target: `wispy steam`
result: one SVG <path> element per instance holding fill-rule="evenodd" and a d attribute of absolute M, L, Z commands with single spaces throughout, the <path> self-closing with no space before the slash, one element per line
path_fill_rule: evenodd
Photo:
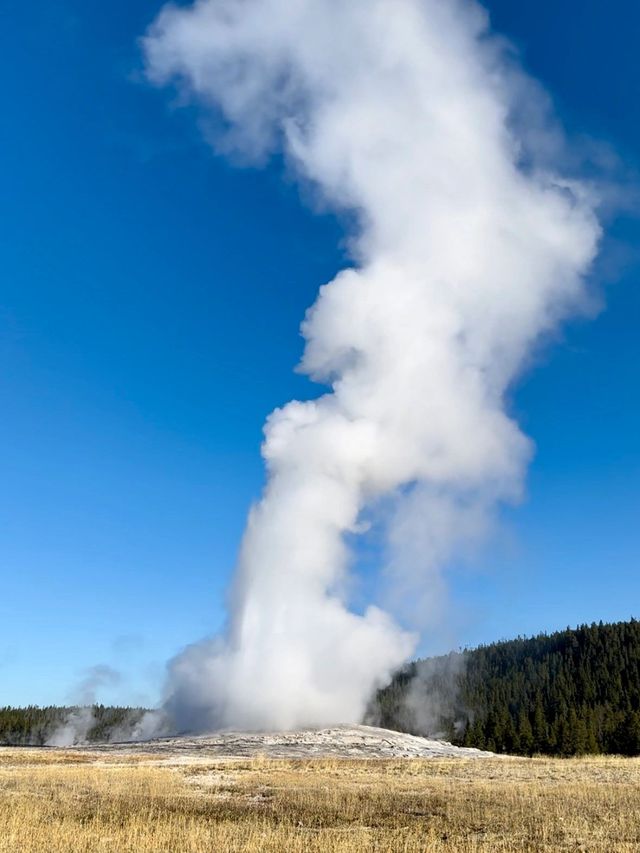
<path fill-rule="evenodd" d="M 381 726 L 431 737 L 450 740 L 459 735 L 464 727 L 468 714 L 464 701 L 463 681 L 466 674 L 468 660 L 464 653 L 452 652 L 447 655 L 413 662 L 397 673 L 390 685 L 373 697 L 365 716 L 365 722 L 372 725 Z"/>
<path fill-rule="evenodd" d="M 95 724 L 95 720 L 93 707 L 78 707 L 69 711 L 64 721 L 54 729 L 53 733 L 47 738 L 46 743 L 49 746 L 60 747 L 65 747 L 87 742 L 88 733 Z"/>
<path fill-rule="evenodd" d="M 354 215 L 357 226 L 351 237 L 353 265 L 322 288 L 302 327 L 306 343 L 301 369 L 332 389 L 313 402 L 291 402 L 268 417 L 263 452 L 269 475 L 263 498 L 250 512 L 232 593 L 228 628 L 224 636 L 191 646 L 172 662 L 168 706 L 181 727 L 287 727 L 361 720 L 369 696 L 413 650 L 416 640 L 376 605 L 352 613 L 343 592 L 351 560 L 344 535 L 358 533 L 368 510 L 384 498 L 394 506 L 387 521 L 388 569 L 398 585 L 423 577 L 427 594 L 438 589 L 440 569 L 461 536 L 475 537 L 496 503 L 517 499 L 532 447 L 505 410 L 505 394 L 537 340 L 585 301 L 584 277 L 596 251 L 599 234 L 591 192 L 580 181 L 559 174 L 562 138 L 545 117 L 545 99 L 517 68 L 507 46 L 489 33 L 486 13 L 475 3 L 458 0 L 199 0 L 192 7 L 165 6 L 144 41 L 150 79 L 159 84 L 175 81 L 208 111 L 215 147 L 260 161 L 280 149 L 301 181 L 314 187 L 326 204 Z"/>
<path fill-rule="evenodd" d="M 73 698 L 79 705 L 87 705 L 95 703 L 98 692 L 103 688 L 117 686 L 122 682 L 123 678 L 121 672 L 106 664 L 99 664 L 86 669 L 83 677 L 78 684 L 74 692 Z"/>
<path fill-rule="evenodd" d="M 82 677 L 70 692 L 69 698 L 74 704 L 67 708 L 53 708 L 53 720 L 44 720 L 42 729 L 36 733 L 49 746 L 63 747 L 95 741 L 128 741 L 145 740 L 152 736 L 166 734 L 167 718 L 162 712 L 130 707 L 126 708 L 98 705 L 99 697 L 104 689 L 120 685 L 125 681 L 122 673 L 107 664 L 98 664 L 84 670 Z M 129 646 L 131 639 L 123 637 Z"/>

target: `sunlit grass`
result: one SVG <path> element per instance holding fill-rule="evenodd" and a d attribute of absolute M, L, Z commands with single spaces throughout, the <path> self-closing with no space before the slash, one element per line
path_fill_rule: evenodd
<path fill-rule="evenodd" d="M 436 851 L 579 850 L 590 851 L 637 851 L 640 847 L 640 760 L 603 758 L 577 760 L 520 759 L 470 760 L 283 760 L 201 761 L 197 764 L 171 764 L 152 756 L 45 750 L 1 750 L 0 755 L 0 851 L 14 853 L 98 851 L 113 853 L 199 853 L 225 851 Z"/>

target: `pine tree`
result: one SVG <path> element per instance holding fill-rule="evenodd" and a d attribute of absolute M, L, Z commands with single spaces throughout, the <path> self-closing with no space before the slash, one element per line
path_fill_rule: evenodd
<path fill-rule="evenodd" d="M 518 737 L 520 745 L 520 750 L 522 754 L 529 755 L 532 753 L 534 742 L 533 732 L 529 718 L 524 709 L 520 711 L 518 723 Z"/>

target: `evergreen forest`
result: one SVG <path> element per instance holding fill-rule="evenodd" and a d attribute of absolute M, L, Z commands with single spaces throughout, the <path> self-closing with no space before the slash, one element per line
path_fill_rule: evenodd
<path fill-rule="evenodd" d="M 543 754 L 564 756 L 605 753 L 640 755 L 640 622 L 634 619 L 614 624 L 592 624 L 534 637 L 498 642 L 436 658 L 413 662 L 396 675 L 390 685 L 378 693 L 367 714 L 367 721 L 389 728 L 420 734 L 440 736 L 459 745 L 521 755 Z"/>

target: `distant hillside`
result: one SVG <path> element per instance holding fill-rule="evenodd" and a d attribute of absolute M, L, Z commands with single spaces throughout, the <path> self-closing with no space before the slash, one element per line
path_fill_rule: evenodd
<path fill-rule="evenodd" d="M 528 755 L 539 753 L 565 756 L 590 753 L 640 754 L 640 623 L 634 619 L 626 623 L 585 625 L 552 634 L 495 643 L 478 648 L 410 664 L 374 699 L 366 720 L 386 727 L 419 734 L 439 734 L 457 744 L 508 753 Z"/>

